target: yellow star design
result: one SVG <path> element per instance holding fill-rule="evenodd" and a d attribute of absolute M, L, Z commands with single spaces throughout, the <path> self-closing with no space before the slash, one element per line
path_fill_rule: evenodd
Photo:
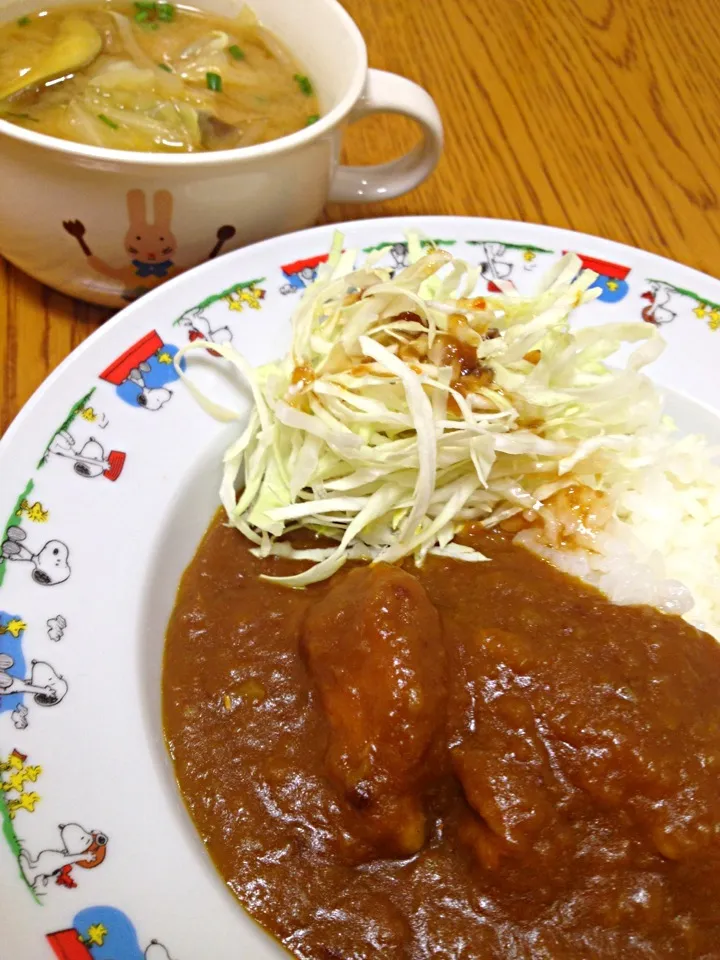
<path fill-rule="evenodd" d="M 238 298 L 229 295 L 226 299 L 229 309 L 235 311 L 242 311 L 243 307 L 243 302 Z"/>
<path fill-rule="evenodd" d="M 92 407 L 87 407 L 82 410 L 81 415 L 83 418 L 90 422 L 95 422 L 97 419 L 97 415 Z"/>
<path fill-rule="evenodd" d="M 251 288 L 241 292 L 240 298 L 243 302 L 248 304 L 253 309 L 260 309 L 260 302 L 256 291 Z"/>
<path fill-rule="evenodd" d="M 693 313 L 700 319 L 704 318 L 706 311 L 706 304 L 700 304 L 695 308 L 693 309 Z"/>
<path fill-rule="evenodd" d="M 9 755 L 7 764 L 5 766 L 6 769 L 10 769 L 23 770 L 24 757 L 15 750 Z"/>
<path fill-rule="evenodd" d="M 16 516 L 20 517 L 24 514 L 28 519 L 34 522 L 45 522 L 48 518 L 48 511 L 44 510 L 40 502 L 30 504 L 27 500 L 23 500 L 19 508 L 16 512 Z"/>
<path fill-rule="evenodd" d="M 102 924 L 93 924 L 88 929 L 87 936 L 85 942 L 94 945 L 102 946 L 108 933 L 107 928 Z"/>
<path fill-rule="evenodd" d="M 709 312 L 708 317 L 708 324 L 711 330 L 717 330 L 720 326 L 720 311 L 718 308 L 714 308 Z"/>
<path fill-rule="evenodd" d="M 7 761 L 0 761 L 0 772 L 5 772 L 12 769 L 19 770 L 23 770 L 23 761 L 16 751 L 13 751 L 8 757 Z"/>
<path fill-rule="evenodd" d="M 617 281 L 613 280 L 608 280 L 607 284 L 606 285 L 607 289 L 611 291 L 615 291 L 618 289 L 619 285 Z"/>
<path fill-rule="evenodd" d="M 41 798 L 36 792 L 32 792 L 28 793 L 23 793 L 19 799 L 18 803 L 19 805 L 19 809 L 24 809 L 31 813 L 34 812 L 35 807 Z"/>
<path fill-rule="evenodd" d="M 531 250 L 527 250 L 523 253 L 523 257 L 526 262 L 532 262 L 536 258 L 536 254 Z"/>
<path fill-rule="evenodd" d="M 21 632 L 27 629 L 27 623 L 20 619 L 14 618 L 9 621 L 2 629 L 2 633 L 8 633 L 16 639 L 18 638 Z"/>
<path fill-rule="evenodd" d="M 27 516 L 30 521 L 43 523 L 48 521 L 49 511 L 44 509 L 40 502 L 33 503 L 27 511 Z"/>
<path fill-rule="evenodd" d="M 1 786 L 4 792 L 9 792 L 13 791 L 18 793 L 22 793 L 25 779 L 21 770 L 10 775 L 6 781 L 2 782 Z"/>
<path fill-rule="evenodd" d="M 162 364 L 168 365 L 172 363 L 172 356 L 166 351 L 162 351 L 158 356 L 158 362 Z"/>

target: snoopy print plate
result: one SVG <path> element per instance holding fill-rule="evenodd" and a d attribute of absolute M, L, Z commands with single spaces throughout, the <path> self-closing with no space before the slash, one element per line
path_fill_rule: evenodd
<path fill-rule="evenodd" d="M 83 343 L 40 388 L 0 442 L 0 953 L 1 960 L 257 960 L 284 956 L 284 951 L 247 916 L 216 873 L 177 792 L 163 740 L 160 689 L 164 633 L 179 580 L 218 505 L 221 453 L 239 426 L 216 423 L 201 410 L 179 380 L 172 359 L 183 344 L 195 339 L 233 343 L 251 363 L 268 362 L 289 346 L 291 313 L 330 247 L 333 227 L 320 227 L 239 250 L 177 278 L 132 304 Z M 438 217 L 360 221 L 341 226 L 346 250 L 382 251 L 383 263 L 394 269 L 407 262 L 406 230 L 481 266 L 480 292 L 506 280 L 526 291 L 564 251 L 574 251 L 597 276 L 598 299 L 577 311 L 580 325 L 624 319 L 661 326 L 669 346 L 652 369 L 680 426 L 718 437 L 716 372 L 720 355 L 720 281 L 630 247 L 551 228 L 483 219 Z M 242 417 L 249 401 L 222 361 L 191 357 L 195 376 Z"/>

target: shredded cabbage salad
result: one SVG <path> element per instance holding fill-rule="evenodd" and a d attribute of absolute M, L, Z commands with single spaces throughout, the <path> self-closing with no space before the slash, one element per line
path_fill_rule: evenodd
<path fill-rule="evenodd" d="M 429 553 L 472 562 L 486 558 L 454 539 L 467 520 L 493 526 L 519 513 L 534 514 L 550 496 L 574 482 L 607 492 L 649 461 L 659 433 L 668 433 L 658 393 L 641 369 L 660 354 L 664 344 L 653 326 L 632 321 L 571 330 L 569 320 L 574 309 L 598 295 L 590 288 L 596 276 L 571 253 L 560 259 L 530 297 L 501 282 L 501 292 L 474 296 L 479 270 L 443 250 L 424 247 L 418 235 L 409 236 L 410 265 L 394 274 L 376 265 L 381 253 L 372 254 L 355 270 L 357 251 L 342 249 L 343 236 L 336 234 L 329 258 L 305 293 L 292 318 L 292 345 L 284 359 L 253 369 L 231 345 L 194 341 L 176 354 L 176 368 L 205 410 L 223 420 L 235 415 L 212 402 L 180 368 L 181 356 L 198 349 L 213 350 L 238 369 L 252 390 L 254 406 L 243 432 L 226 451 L 220 496 L 229 521 L 254 543 L 254 553 L 311 561 L 311 566 L 292 576 L 271 578 L 297 588 L 328 578 L 352 557 L 392 563 L 412 554 L 419 565 Z M 282 536 L 301 525 L 335 540 L 330 548 L 296 549 Z M 624 343 L 636 345 L 620 368 L 607 365 Z"/>

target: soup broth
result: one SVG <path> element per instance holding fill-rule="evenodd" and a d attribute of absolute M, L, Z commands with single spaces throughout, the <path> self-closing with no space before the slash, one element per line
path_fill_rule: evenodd
<path fill-rule="evenodd" d="M 130 4 L 110 2 L 52 8 L 0 25 L 0 118 L 63 139 L 115 149 L 162 152 L 196 152 L 229 149 L 267 142 L 300 130 L 319 119 L 319 107 L 310 78 L 272 34 L 261 26 L 246 7 L 235 21 L 167 3 L 142 1 Z"/>

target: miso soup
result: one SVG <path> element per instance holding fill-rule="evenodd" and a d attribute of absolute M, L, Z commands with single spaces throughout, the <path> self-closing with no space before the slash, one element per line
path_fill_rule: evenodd
<path fill-rule="evenodd" d="M 234 21 L 165 2 L 143 0 L 131 4 L 111 2 L 53 7 L 0 25 L 0 118 L 60 138 L 103 147 L 136 151 L 175 152 L 217 151 L 263 143 L 295 132 L 319 120 L 319 107 L 310 77 L 275 36 L 263 27 L 246 7 Z"/>

